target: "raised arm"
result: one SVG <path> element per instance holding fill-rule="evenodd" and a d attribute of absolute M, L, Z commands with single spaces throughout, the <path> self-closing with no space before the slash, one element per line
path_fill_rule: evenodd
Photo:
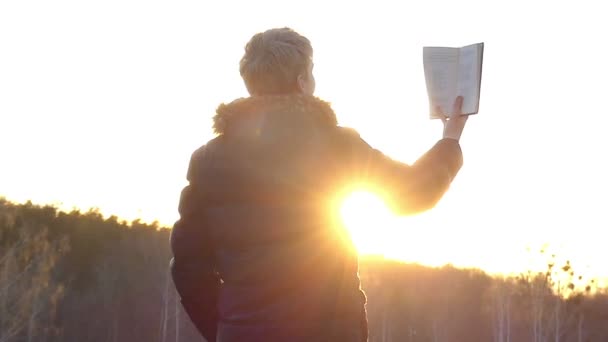
<path fill-rule="evenodd" d="M 413 214 L 427 210 L 435 206 L 447 190 L 461 167 L 463 162 L 459 140 L 466 121 L 466 116 L 459 116 L 462 100 L 460 96 L 456 101 L 453 117 L 444 119 L 444 138 L 440 140 L 411 166 L 391 159 L 369 145 L 353 130 L 342 128 L 340 134 L 342 135 L 344 150 L 347 155 L 347 162 L 350 181 L 363 184 L 382 196 L 396 213 L 403 215 Z"/>

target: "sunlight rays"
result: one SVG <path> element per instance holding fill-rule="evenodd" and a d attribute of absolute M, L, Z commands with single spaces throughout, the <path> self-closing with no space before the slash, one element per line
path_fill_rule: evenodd
<path fill-rule="evenodd" d="M 340 212 L 342 220 L 350 233 L 353 241 L 360 255 L 375 255 L 396 260 L 419 263 L 429 266 L 439 266 L 454 262 L 453 248 L 455 241 L 446 237 L 438 227 L 434 225 L 427 214 L 410 217 L 399 217 L 392 213 L 388 207 L 379 196 L 364 190 L 352 192 L 343 202 Z"/>
<path fill-rule="evenodd" d="M 356 247 L 361 254 L 379 254 L 384 255 L 386 249 L 385 242 L 386 233 L 393 225 L 395 220 L 394 216 L 379 197 L 367 191 L 355 191 L 346 198 L 343 203 L 340 212 L 341 218 L 349 231 Z"/>
<path fill-rule="evenodd" d="M 529 262 L 526 257 L 524 248 L 506 250 L 495 245 L 482 245 L 476 237 L 480 231 L 473 222 L 470 227 L 460 227 L 450 223 L 450 214 L 439 215 L 430 211 L 413 216 L 401 217 L 394 214 L 380 197 L 369 191 L 358 190 L 353 192 L 343 200 L 340 211 L 340 215 L 360 255 L 374 255 L 405 262 L 411 262 L 433 267 L 437 267 L 449 264 L 460 267 L 481 267 L 491 272 L 512 272 L 515 263 L 525 269 Z"/>

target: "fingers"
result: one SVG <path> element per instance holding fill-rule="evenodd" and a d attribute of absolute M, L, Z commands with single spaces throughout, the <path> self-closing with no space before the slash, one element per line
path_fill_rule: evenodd
<path fill-rule="evenodd" d="M 445 127 L 445 125 L 447 121 L 448 116 L 442 111 L 440 106 L 438 105 L 437 104 L 434 108 L 434 112 L 433 115 L 435 118 L 439 118 L 443 123 Z"/>
<path fill-rule="evenodd" d="M 463 112 L 462 113 L 462 108 L 464 99 L 463 96 L 457 96 L 455 100 L 454 101 L 452 111 L 448 114 L 444 113 L 441 109 L 440 106 L 435 106 L 435 111 L 436 117 L 439 117 L 444 123 L 445 125 L 446 120 L 451 118 L 456 117 L 462 116 Z"/>
<path fill-rule="evenodd" d="M 434 107 L 434 111 L 433 115 L 436 117 L 440 117 L 440 118 L 444 116 L 444 114 L 443 114 L 439 105 L 437 105 Z"/>
<path fill-rule="evenodd" d="M 453 106 L 452 115 L 455 116 L 460 116 L 462 113 L 463 98 L 462 96 L 458 96 L 455 100 Z"/>

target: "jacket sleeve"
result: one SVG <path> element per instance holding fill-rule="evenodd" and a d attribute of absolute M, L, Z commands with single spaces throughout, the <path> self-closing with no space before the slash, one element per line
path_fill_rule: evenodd
<path fill-rule="evenodd" d="M 171 270 L 173 281 L 180 296 L 182 305 L 192 321 L 199 331 L 207 341 L 215 341 L 217 332 L 217 302 L 220 280 L 214 268 L 213 255 L 213 245 L 206 233 L 206 228 L 203 221 L 202 200 L 198 194 L 197 185 L 197 169 L 203 149 L 195 151 L 191 159 L 188 174 L 189 185 L 184 188 L 181 194 L 179 206 L 180 219 L 175 223 L 171 235 L 171 248 L 174 256 L 171 262 Z"/>
<path fill-rule="evenodd" d="M 457 140 L 449 139 L 443 139 L 439 141 L 413 164 L 409 165 L 391 159 L 372 147 L 363 140 L 356 131 L 346 128 L 339 128 L 342 142 L 342 150 L 346 153 L 350 180 L 357 184 L 361 184 L 382 196 L 396 213 L 403 215 L 419 213 L 435 206 L 446 192 L 462 165 L 463 161 L 461 148 Z"/>

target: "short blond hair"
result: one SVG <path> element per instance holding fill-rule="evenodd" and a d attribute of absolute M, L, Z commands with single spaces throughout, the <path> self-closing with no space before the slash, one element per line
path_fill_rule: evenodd
<path fill-rule="evenodd" d="M 307 75 L 307 69 L 312 59 L 313 50 L 310 41 L 290 28 L 277 28 L 255 34 L 245 46 L 245 52 L 240 62 L 240 73 L 250 94 L 255 95 L 261 95 L 282 94 L 295 92 L 297 88 L 297 76 L 302 75 Z"/>

